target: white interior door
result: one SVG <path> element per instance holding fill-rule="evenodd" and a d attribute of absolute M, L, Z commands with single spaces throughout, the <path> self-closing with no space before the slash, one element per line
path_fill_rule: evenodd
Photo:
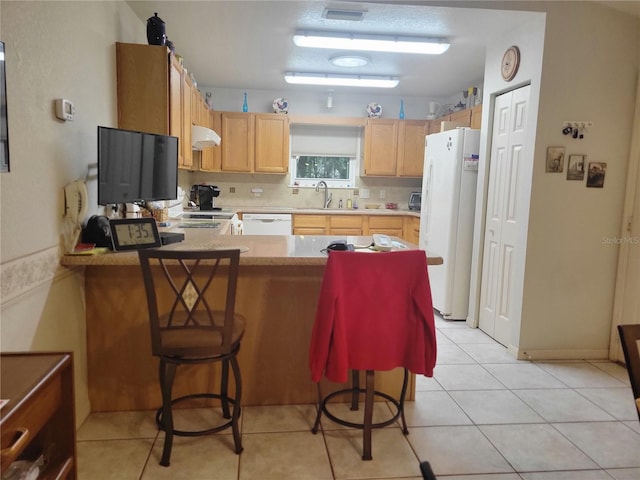
<path fill-rule="evenodd" d="M 489 335 L 502 344 L 509 345 L 514 305 L 520 305 L 521 301 L 515 301 L 514 295 L 522 295 L 514 290 L 514 285 L 521 284 L 515 277 L 524 275 L 518 268 L 517 256 L 523 254 L 519 250 L 518 240 L 521 229 L 526 228 L 524 206 L 518 200 L 518 185 L 523 173 L 523 159 L 526 136 L 526 121 L 530 90 L 529 85 L 496 97 L 491 154 L 482 270 L 479 327 Z"/>

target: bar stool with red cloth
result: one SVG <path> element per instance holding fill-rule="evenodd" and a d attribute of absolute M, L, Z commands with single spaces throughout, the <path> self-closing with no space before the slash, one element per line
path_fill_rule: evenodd
<path fill-rule="evenodd" d="M 337 391 L 323 397 L 318 383 L 319 407 L 312 433 L 316 433 L 323 413 L 331 420 L 342 425 L 363 429 L 363 460 L 371 460 L 371 429 L 387 426 L 401 418 L 403 434 L 409 434 L 403 412 L 408 380 L 408 371 L 432 377 L 436 359 L 436 338 L 432 303 L 425 252 L 420 249 L 379 253 L 336 251 L 330 252 L 322 284 L 310 346 L 310 365 L 313 382 L 319 382 L 323 376 L 333 382 L 343 383 L 348 381 L 348 370 L 352 371 L 352 383 L 350 388 Z M 345 393 L 351 395 L 351 410 L 357 410 L 360 393 L 366 396 L 363 423 L 348 422 L 333 415 L 327 407 L 328 400 Z M 398 367 L 404 368 L 403 383 L 399 399 L 374 389 L 374 371 L 387 371 Z M 374 397 L 381 397 L 395 406 L 395 414 L 387 421 L 372 423 Z M 366 370 L 366 388 L 359 387 L 359 373 Z"/>

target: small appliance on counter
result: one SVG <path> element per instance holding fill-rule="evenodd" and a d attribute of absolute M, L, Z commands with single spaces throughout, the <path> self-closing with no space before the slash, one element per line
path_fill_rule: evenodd
<path fill-rule="evenodd" d="M 220 207 L 214 207 L 214 198 L 218 197 L 220 193 L 220 189 L 216 186 L 203 184 L 194 184 L 191 188 L 189 205 L 192 206 L 198 206 L 201 211 L 207 211 L 220 210 Z"/>
<path fill-rule="evenodd" d="M 422 196 L 421 192 L 414 192 L 410 194 L 408 205 L 409 210 L 421 211 L 420 210 L 421 208 Z"/>

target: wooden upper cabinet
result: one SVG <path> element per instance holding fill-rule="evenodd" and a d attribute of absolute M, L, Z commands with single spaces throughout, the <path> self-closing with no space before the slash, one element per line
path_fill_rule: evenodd
<path fill-rule="evenodd" d="M 423 177 L 423 170 L 425 146 L 425 141 L 427 133 L 427 122 L 418 120 L 405 120 L 400 122 L 397 164 L 397 172 L 398 176 L 407 177 Z"/>
<path fill-rule="evenodd" d="M 469 127 L 471 124 L 471 109 L 466 109 L 456 112 L 452 113 L 449 117 L 448 121 L 460 123 L 462 127 L 463 126 Z"/>
<path fill-rule="evenodd" d="M 221 144 L 222 150 L 221 167 L 222 171 L 247 172 L 253 172 L 254 150 L 254 122 L 253 114 L 241 112 L 221 112 Z"/>
<path fill-rule="evenodd" d="M 365 134 L 364 175 L 369 176 L 383 176 L 422 177 L 423 173 L 424 152 L 425 138 L 428 132 L 428 122 L 420 120 L 369 119 L 365 127 Z"/>
<path fill-rule="evenodd" d="M 277 173 L 286 173 L 288 170 L 289 156 L 289 137 L 290 129 L 288 116 L 280 114 L 255 114 L 255 162 L 254 166 L 256 172 Z"/>
<path fill-rule="evenodd" d="M 377 119 L 369 118 L 365 127 L 364 174 L 368 176 L 396 176 L 396 167 L 399 131 L 399 124 L 397 120 L 389 119 Z"/>
<path fill-rule="evenodd" d="M 438 118 L 438 120 L 435 120 L 429 121 L 428 128 L 428 134 L 439 133 L 441 130 L 441 122 Z"/>
<path fill-rule="evenodd" d="M 168 59 L 169 50 L 164 46 L 155 46 L 139 44 L 117 43 L 116 44 L 117 86 L 118 128 L 165 135 L 170 134 L 170 94 L 176 86 L 169 82 L 175 79 Z M 179 72 L 177 88 L 180 89 Z"/>
<path fill-rule="evenodd" d="M 281 114 L 262 114 L 239 112 L 221 112 L 220 132 L 221 138 L 221 167 L 222 171 L 235 172 L 286 173 L 288 169 L 289 155 L 289 117 Z"/>
<path fill-rule="evenodd" d="M 121 43 L 116 44 L 118 128 L 164 135 L 171 135 L 179 138 L 179 150 L 178 167 L 188 169 L 193 168 L 191 141 L 192 109 L 192 91 L 198 92 L 193 88 L 191 80 L 165 46 Z"/>
<path fill-rule="evenodd" d="M 480 129 L 481 127 L 482 115 L 482 103 L 471 108 L 471 128 L 476 129 Z"/>
<path fill-rule="evenodd" d="M 222 149 L 221 146 L 204 148 L 201 153 L 200 170 L 205 171 L 219 172 L 222 170 L 221 161 L 221 153 Z M 216 133 L 220 134 L 221 130 L 221 113 L 210 110 L 207 110 L 207 122 L 206 127 L 213 129 Z"/>
<path fill-rule="evenodd" d="M 182 148 L 182 130 L 183 126 L 182 119 L 182 69 L 173 56 L 171 58 L 169 73 L 169 135 L 179 137 L 179 166 L 184 164 Z"/>
<path fill-rule="evenodd" d="M 193 165 L 191 133 L 192 120 L 191 116 L 192 98 L 192 83 L 190 77 L 183 72 L 182 77 L 182 130 L 180 138 L 180 148 L 182 155 L 182 162 L 179 161 L 179 167 L 187 168 L 191 168 Z"/>

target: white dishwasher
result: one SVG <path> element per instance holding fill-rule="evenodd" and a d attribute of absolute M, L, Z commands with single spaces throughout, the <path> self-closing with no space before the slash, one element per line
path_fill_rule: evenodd
<path fill-rule="evenodd" d="M 244 213 L 242 222 L 243 224 L 243 233 L 246 235 L 292 235 L 292 218 L 291 214 L 248 213 Z"/>

